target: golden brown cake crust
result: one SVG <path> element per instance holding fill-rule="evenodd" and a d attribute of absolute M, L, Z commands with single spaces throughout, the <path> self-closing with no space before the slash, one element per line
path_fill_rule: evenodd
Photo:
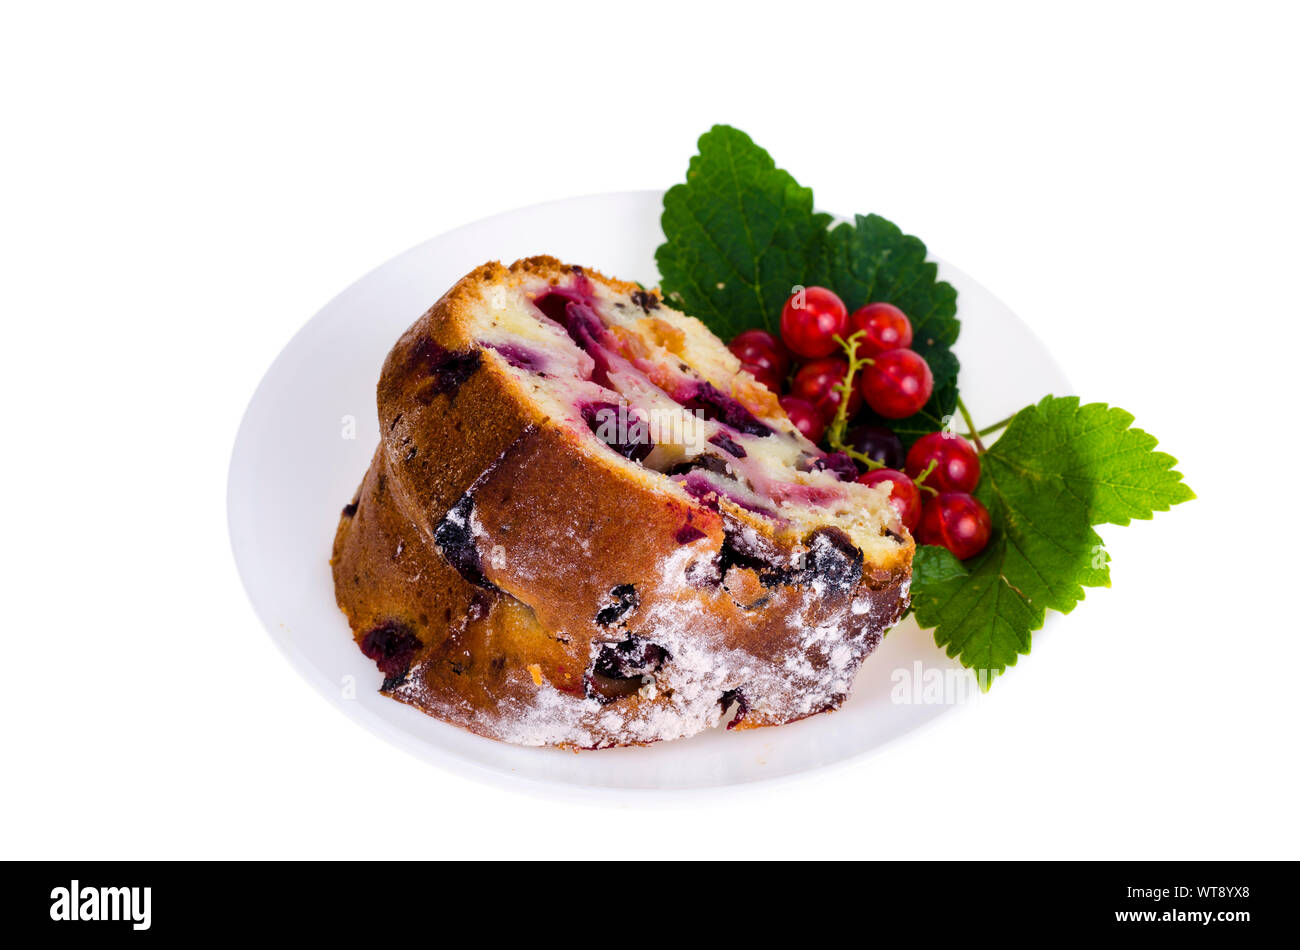
<path fill-rule="evenodd" d="M 487 263 L 462 279 L 402 336 L 386 360 L 377 391 L 381 444 L 338 528 L 332 558 L 337 597 L 358 642 L 384 673 L 384 693 L 482 735 L 523 744 L 583 747 L 640 744 L 692 734 L 732 714 L 740 727 L 779 724 L 839 706 L 860 663 L 906 606 L 913 542 L 904 537 L 889 562 L 862 564 L 861 552 L 833 534 L 793 541 L 733 505 L 710 507 L 630 474 L 620 458 L 547 416 L 498 354 L 477 344 L 471 314 L 485 286 L 535 277 L 556 284 L 575 270 L 548 256 L 511 264 Z M 605 677 L 611 657 L 647 674 L 626 679 Z M 584 276 L 623 294 L 641 292 L 637 286 L 586 271 Z"/>

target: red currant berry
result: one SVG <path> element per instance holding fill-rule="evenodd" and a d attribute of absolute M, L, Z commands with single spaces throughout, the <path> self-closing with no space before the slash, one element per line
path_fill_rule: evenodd
<path fill-rule="evenodd" d="M 834 418 L 842 398 L 841 390 L 835 388 L 842 382 L 848 370 L 848 363 L 844 359 L 832 357 L 805 363 L 796 373 L 791 384 L 791 394 L 811 403 L 821 415 L 827 424 Z M 861 408 L 861 396 L 857 389 L 852 389 L 848 412 L 850 418 Z"/>
<path fill-rule="evenodd" d="M 751 329 L 738 334 L 728 345 L 729 350 L 740 360 L 745 369 L 775 392 L 779 392 L 782 384 L 790 369 L 791 358 L 789 352 L 774 335 L 762 329 Z"/>
<path fill-rule="evenodd" d="M 975 498 L 965 492 L 942 492 L 924 503 L 915 536 L 919 543 L 945 547 L 958 558 L 964 560 L 974 556 L 982 551 L 988 543 L 991 532 L 991 521 L 987 509 Z"/>
<path fill-rule="evenodd" d="M 849 334 L 864 331 L 859 343 L 859 354 L 870 356 L 892 349 L 910 348 L 913 338 L 913 330 L 909 320 L 902 310 L 889 303 L 878 302 L 868 304 L 860 308 L 849 317 Z"/>
<path fill-rule="evenodd" d="M 883 426 L 861 425 L 851 429 L 846 433 L 845 442 L 848 447 L 882 464 L 889 469 L 903 470 L 905 455 L 903 443 L 893 431 Z"/>
<path fill-rule="evenodd" d="M 968 441 L 955 433 L 945 432 L 934 432 L 921 437 L 908 452 L 905 472 L 915 480 L 934 461 L 934 467 L 924 479 L 924 484 L 939 491 L 969 492 L 973 491 L 980 477 L 980 463 L 978 454 Z"/>
<path fill-rule="evenodd" d="M 930 369 L 923 357 L 909 349 L 893 349 L 873 356 L 873 363 L 865 368 L 861 380 L 861 392 L 867 403 L 874 411 L 885 418 L 898 419 L 909 417 L 919 411 L 929 399 L 933 388 L 933 377 Z"/>
<path fill-rule="evenodd" d="M 922 514 L 922 504 L 921 491 L 911 478 L 899 471 L 887 468 L 881 468 L 864 473 L 856 479 L 861 484 L 872 486 L 885 482 L 890 482 L 890 502 L 898 512 L 900 520 L 909 531 L 915 530 Z"/>
<path fill-rule="evenodd" d="M 846 306 L 835 293 L 823 287 L 808 287 L 793 294 L 784 305 L 781 316 L 780 327 L 781 336 L 788 348 L 803 358 L 822 358 L 836 352 L 839 346 L 834 337 L 845 335 L 848 319 Z"/>
<path fill-rule="evenodd" d="M 816 445 L 821 439 L 825 430 L 825 423 L 816 407 L 810 402 L 805 399 L 794 396 L 782 396 L 779 401 L 791 421 L 803 436 Z"/>

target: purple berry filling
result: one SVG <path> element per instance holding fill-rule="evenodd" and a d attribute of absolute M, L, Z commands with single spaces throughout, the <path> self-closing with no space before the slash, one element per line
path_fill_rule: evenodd
<path fill-rule="evenodd" d="M 573 340 L 589 352 L 602 348 L 601 338 L 604 332 L 604 326 L 596 312 L 588 303 L 577 301 L 571 301 L 566 305 L 564 316 L 560 321 Z"/>
<path fill-rule="evenodd" d="M 659 299 L 655 294 L 642 290 L 632 291 L 631 300 L 645 312 L 648 313 L 659 306 Z"/>
<path fill-rule="evenodd" d="M 771 509 L 758 505 L 736 493 L 731 492 L 704 476 L 698 469 L 711 470 L 711 463 L 693 464 L 702 460 L 717 458 L 706 455 L 693 460 L 691 469 L 684 474 L 676 476 L 688 494 L 713 510 L 718 510 L 717 499 L 722 497 L 744 509 L 773 519 L 777 518 L 776 513 Z"/>
<path fill-rule="evenodd" d="M 546 317 L 563 328 L 570 337 L 580 348 L 594 356 L 593 350 L 602 350 L 601 340 L 604 332 L 604 325 L 586 295 L 573 288 L 556 286 L 534 299 L 533 303 Z"/>
<path fill-rule="evenodd" d="M 648 424 L 644 419 L 630 411 L 627 407 L 607 402 L 586 404 L 579 410 L 592 432 L 618 454 L 634 462 L 642 462 L 655 447 L 649 436 Z"/>
<path fill-rule="evenodd" d="M 700 381 L 690 385 L 674 397 L 680 404 L 712 421 L 719 421 L 743 433 L 758 436 L 770 436 L 773 430 L 759 420 L 737 400 L 719 390 L 708 381 Z"/>
<path fill-rule="evenodd" d="M 500 354 L 507 362 L 512 367 L 538 373 L 544 371 L 548 365 L 546 357 L 542 354 L 523 346 L 512 343 L 486 343 L 484 345 Z"/>
<path fill-rule="evenodd" d="M 573 288 L 555 286 L 551 288 L 533 300 L 534 305 L 549 319 L 563 326 L 567 325 L 567 316 L 566 311 L 568 304 L 573 302 L 580 303 L 586 302 L 585 296 Z"/>
<path fill-rule="evenodd" d="M 857 466 L 845 452 L 834 452 L 813 461 L 811 466 L 815 470 L 825 470 L 833 472 L 841 481 L 854 481 L 859 473 Z"/>
<path fill-rule="evenodd" d="M 572 301 L 566 304 L 562 317 L 558 321 L 577 345 L 590 356 L 594 364 L 590 379 L 603 387 L 615 389 L 610 379 L 611 362 L 607 348 L 602 343 L 604 327 L 597 314 L 587 303 Z"/>
<path fill-rule="evenodd" d="M 687 524 L 678 529 L 674 536 L 675 541 L 680 545 L 691 543 L 707 536 L 705 532 L 690 524 Z"/>
<path fill-rule="evenodd" d="M 711 481 L 699 476 L 693 471 L 694 465 L 692 464 L 685 474 L 677 477 L 684 490 L 691 496 L 712 510 L 717 511 L 717 490 Z"/>
<path fill-rule="evenodd" d="M 736 714 L 726 726 L 727 730 L 733 729 L 744 720 L 749 708 L 742 691 L 738 689 L 733 689 L 725 692 L 720 699 L 723 715 L 727 714 L 734 703 L 736 707 Z"/>
<path fill-rule="evenodd" d="M 632 635 L 617 644 L 605 644 L 601 649 L 586 680 L 587 694 L 603 704 L 634 694 L 642 687 L 642 677 L 659 671 L 671 657 L 667 650 L 656 644 L 646 642 L 636 635 Z"/>
<path fill-rule="evenodd" d="M 686 475 L 697 470 L 713 472 L 730 478 L 728 462 L 716 454 L 706 453 L 676 463 L 666 472 L 670 476 Z M 703 487 L 698 482 L 686 488 L 695 497 L 713 488 L 711 486 Z"/>
<path fill-rule="evenodd" d="M 623 620 L 637 609 L 640 603 L 638 594 L 634 585 L 630 584 L 620 584 L 611 589 L 612 602 L 599 610 L 595 617 L 595 622 L 602 626 L 610 626 Z"/>
<path fill-rule="evenodd" d="M 452 351 L 424 337 L 415 345 L 411 357 L 412 361 L 423 366 L 434 382 L 421 393 L 421 400 L 428 403 L 437 395 L 446 394 L 454 396 L 460 388 L 478 368 L 481 362 L 481 350 L 475 348 L 459 351 Z"/>
<path fill-rule="evenodd" d="M 594 670 L 604 676 L 612 678 L 627 678 L 638 677 L 659 671 L 665 662 L 671 658 L 669 653 L 661 646 L 646 641 L 635 634 L 616 644 L 607 644 L 602 647 L 594 666 Z"/>
<path fill-rule="evenodd" d="M 809 547 L 803 579 L 805 584 L 820 579 L 832 590 L 841 593 L 853 590 L 861 580 L 863 573 L 863 555 L 843 530 L 836 527 L 823 527 L 815 530 L 804 540 Z"/>
<path fill-rule="evenodd" d="M 833 527 L 818 528 L 804 540 L 810 549 L 801 567 L 778 562 L 779 553 L 762 539 L 738 530 L 738 526 L 729 524 L 724 527 L 724 539 L 719 555 L 718 579 L 723 582 L 732 567 L 753 570 L 764 587 L 783 585 L 810 585 L 820 580 L 832 592 L 852 591 L 860 582 L 863 572 L 863 555 L 843 530 Z"/>
<path fill-rule="evenodd" d="M 761 539 L 748 537 L 733 522 L 724 526 L 724 538 L 719 557 L 719 582 L 723 582 L 732 566 L 754 571 L 763 587 L 772 587 L 793 582 L 798 574 L 791 566 L 776 563 L 777 550 L 765 545 Z"/>
<path fill-rule="evenodd" d="M 364 655 L 373 661 L 386 678 L 382 688 L 388 690 L 404 681 L 412 660 L 422 645 L 420 640 L 408 626 L 397 621 L 390 620 L 367 632 L 359 643 Z"/>
<path fill-rule="evenodd" d="M 743 459 L 747 457 L 747 453 L 745 449 L 737 443 L 731 439 L 724 433 L 719 432 L 708 440 L 712 444 L 722 449 L 737 459 Z"/>
<path fill-rule="evenodd" d="M 481 557 L 471 525 L 474 503 L 472 491 L 467 491 L 439 522 L 434 531 L 434 542 L 440 553 L 467 582 L 476 586 L 496 590 L 495 586 L 488 580 L 483 572 Z"/>

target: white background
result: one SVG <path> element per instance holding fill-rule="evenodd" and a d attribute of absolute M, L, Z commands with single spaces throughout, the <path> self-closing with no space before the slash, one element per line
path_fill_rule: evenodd
<path fill-rule="evenodd" d="M 617 852 L 634 857 L 1300 857 L 1297 817 L 1294 356 L 1299 315 L 1295 7 L 1259 4 L 818 5 L 778 4 L 523 5 L 241 4 L 6 5 L 0 17 L 0 256 L 4 412 L 0 857 L 570 857 Z M 388 746 L 334 711 L 291 671 L 251 613 L 230 560 L 224 513 L 225 466 L 243 407 L 273 356 L 315 309 L 359 275 L 422 239 L 496 211 L 573 194 L 667 186 L 681 178 L 697 136 L 716 121 L 745 128 L 835 212 L 880 211 L 1005 299 L 1049 345 L 1084 397 L 1123 405 L 1176 456 L 1199 499 L 1151 522 L 1106 530 L 1114 582 L 1036 638 L 1034 649 L 979 702 L 866 759 L 780 783 L 661 798 L 542 796 L 447 775 Z"/>

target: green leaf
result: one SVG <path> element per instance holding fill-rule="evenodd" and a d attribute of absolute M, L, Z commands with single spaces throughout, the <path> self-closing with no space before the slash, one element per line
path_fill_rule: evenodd
<path fill-rule="evenodd" d="M 1048 397 L 1018 413 L 1002 436 L 983 455 L 981 480 L 975 495 L 989 508 L 994 534 L 983 553 L 963 564 L 940 548 L 919 547 L 914 568 L 913 607 L 920 625 L 934 628 L 936 642 L 965 665 L 978 671 L 985 686 L 1030 649 L 1032 632 L 1042 627 L 1048 608 L 1067 614 L 1084 596 L 1084 587 L 1109 586 L 1108 556 L 1093 526 L 1106 523 L 1124 525 L 1195 497 L 1174 468 L 1174 457 L 1154 450 L 1156 438 L 1132 426 L 1131 414 L 1101 403 L 1081 404 L 1077 397 Z"/>
<path fill-rule="evenodd" d="M 1122 409 L 1100 403 L 1080 404 L 1077 397 L 1047 398 L 1021 413 L 1031 412 L 1022 425 L 1009 427 L 1003 436 L 987 450 L 985 465 L 1035 485 L 1058 483 L 1087 510 L 1088 523 L 1126 525 L 1134 518 L 1150 520 L 1155 512 L 1196 497 L 1173 468 L 1177 460 L 1166 453 L 1154 451 L 1157 438 L 1131 426 L 1135 417 Z"/>
<path fill-rule="evenodd" d="M 914 606 L 921 590 L 931 590 L 936 586 L 946 581 L 964 578 L 968 572 L 960 560 L 943 547 L 917 544 L 912 567 L 913 593 Z"/>
<path fill-rule="evenodd" d="M 935 628 L 936 643 L 950 656 L 958 656 L 963 665 L 976 671 L 986 689 L 993 675 L 1016 663 L 1017 656 L 1030 651 L 1030 632 L 1043 626 L 1044 611 L 1030 602 L 998 572 L 998 558 L 982 555 L 974 561 L 969 570 L 946 549 L 930 546 L 919 546 L 914 563 L 913 588 L 913 609 L 921 626 Z"/>
<path fill-rule="evenodd" d="M 681 309 L 700 318 L 723 340 L 756 326 L 776 332 L 782 307 L 795 285 L 822 285 L 835 290 L 852 310 L 875 300 L 893 303 L 907 313 L 914 329 L 913 347 L 926 358 L 935 377 L 935 392 L 924 410 L 907 420 L 884 420 L 865 411 L 862 422 L 888 425 L 907 443 L 940 428 L 956 406 L 958 362 L 951 350 L 961 328 L 956 316 L 956 289 L 937 279 L 937 265 L 926 260 L 926 245 L 878 215 L 859 216 L 828 231 L 832 216 L 814 212 L 812 190 L 802 187 L 743 132 L 720 124 L 699 138 L 699 153 L 691 159 L 685 183 L 673 187 L 665 194 L 662 224 L 666 240 L 655 252 L 663 290 Z"/>
<path fill-rule="evenodd" d="M 687 312 L 701 319 L 724 340 L 754 326 L 775 330 L 780 311 L 793 286 L 802 283 L 811 261 L 817 260 L 823 252 L 830 215 L 814 213 L 812 190 L 800 186 L 787 172 L 777 168 L 769 155 L 740 130 L 718 124 L 699 139 L 699 153 L 690 160 L 686 183 L 674 186 L 665 194 L 662 225 L 667 241 L 655 252 L 663 289 Z"/>

